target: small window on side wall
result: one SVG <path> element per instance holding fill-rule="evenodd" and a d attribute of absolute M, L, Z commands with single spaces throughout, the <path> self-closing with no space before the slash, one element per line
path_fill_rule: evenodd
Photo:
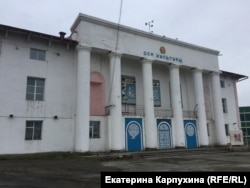
<path fill-rule="evenodd" d="M 100 138 L 100 121 L 90 121 L 89 132 L 89 138 Z"/>
<path fill-rule="evenodd" d="M 26 95 L 26 100 L 41 101 L 45 100 L 44 99 L 44 91 L 45 83 L 45 79 L 41 78 L 39 78 L 27 77 Z"/>
<path fill-rule="evenodd" d="M 220 80 L 220 82 L 221 88 L 225 88 L 225 84 L 224 80 Z"/>
<path fill-rule="evenodd" d="M 210 136 L 210 126 L 208 122 L 207 125 L 207 135 Z"/>
<path fill-rule="evenodd" d="M 226 136 L 229 136 L 230 135 L 229 128 L 229 124 L 225 124 L 225 130 Z"/>
<path fill-rule="evenodd" d="M 222 98 L 222 105 L 223 111 L 224 113 L 228 113 L 227 103 L 227 99 L 226 98 Z"/>
<path fill-rule="evenodd" d="M 45 61 L 46 53 L 46 51 L 45 50 L 41 50 L 32 48 L 30 50 L 30 59 L 36 60 Z"/>
<path fill-rule="evenodd" d="M 41 140 L 42 138 L 42 121 L 26 121 L 26 127 L 25 136 L 25 140 Z"/>

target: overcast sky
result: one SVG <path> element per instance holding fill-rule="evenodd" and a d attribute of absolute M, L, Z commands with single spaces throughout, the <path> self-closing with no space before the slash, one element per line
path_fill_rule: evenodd
<path fill-rule="evenodd" d="M 63 31 L 70 35 L 70 28 L 80 12 L 117 23 L 119 19 L 120 4 L 122 4 L 121 24 L 145 31 L 150 30 L 144 23 L 154 20 L 152 29 L 153 33 L 171 38 L 178 38 L 178 40 L 209 48 L 220 51 L 223 56 L 219 56 L 219 64 L 221 70 L 232 72 L 248 76 L 250 75 L 250 0 L 6 0 L 8 1 L 0 0 L 0 24 L 8 25 L 57 36 L 59 31 Z M 240 106 L 250 106 L 250 78 L 237 83 L 239 103 Z"/>

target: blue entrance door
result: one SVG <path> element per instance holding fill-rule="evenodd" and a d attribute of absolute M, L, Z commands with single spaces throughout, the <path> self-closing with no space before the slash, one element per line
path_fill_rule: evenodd
<path fill-rule="evenodd" d="M 142 132 L 142 119 L 140 118 L 125 118 L 125 132 L 126 146 L 126 150 L 129 151 L 141 151 L 143 147 Z"/>
<path fill-rule="evenodd" d="M 159 146 L 160 149 L 171 149 L 172 144 L 171 129 L 171 120 L 169 119 L 157 119 L 157 128 L 158 132 Z"/>
<path fill-rule="evenodd" d="M 187 148 L 197 148 L 198 146 L 197 137 L 196 120 L 184 120 L 184 124 L 186 139 Z"/>

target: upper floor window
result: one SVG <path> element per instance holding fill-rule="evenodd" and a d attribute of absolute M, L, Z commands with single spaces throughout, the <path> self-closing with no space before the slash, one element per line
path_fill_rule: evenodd
<path fill-rule="evenodd" d="M 154 104 L 155 107 L 160 107 L 161 105 L 161 101 L 160 86 L 160 81 L 158 80 L 153 80 L 153 90 Z"/>
<path fill-rule="evenodd" d="M 128 76 L 122 75 L 121 80 L 122 84 L 121 82 L 122 102 L 122 104 L 127 104 L 136 105 L 136 78 L 132 76 Z"/>
<path fill-rule="evenodd" d="M 38 60 L 45 61 L 46 53 L 46 51 L 44 50 L 35 49 L 31 48 L 30 51 L 30 59 Z"/>
<path fill-rule="evenodd" d="M 223 98 L 222 101 L 223 112 L 226 113 L 228 112 L 227 105 L 227 99 L 225 98 Z"/>
<path fill-rule="evenodd" d="M 26 100 L 43 101 L 44 99 L 44 91 L 45 83 L 45 79 L 42 78 L 38 78 L 28 77 L 27 80 L 26 96 Z"/>
<path fill-rule="evenodd" d="M 224 80 L 220 80 L 220 84 L 221 88 L 225 88 L 225 84 Z"/>

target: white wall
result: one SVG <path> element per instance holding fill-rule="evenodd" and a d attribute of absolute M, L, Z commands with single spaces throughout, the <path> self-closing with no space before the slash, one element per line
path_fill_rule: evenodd
<path fill-rule="evenodd" d="M 150 59 L 159 60 L 159 58 L 153 57 L 149 57 L 144 55 L 144 51 L 154 52 L 154 54 L 158 53 L 161 46 L 165 47 L 167 55 L 180 58 L 184 61 L 181 63 L 172 62 L 172 63 L 179 64 L 190 67 L 196 67 L 200 69 L 204 69 L 214 71 L 218 71 L 219 68 L 217 55 L 211 53 L 216 53 L 211 50 L 204 51 L 205 48 L 199 47 L 194 48 L 194 45 L 187 44 L 182 42 L 176 41 L 169 42 L 162 37 L 154 35 L 137 30 L 125 27 L 121 27 L 119 31 L 119 36 L 118 45 L 117 49 L 119 53 L 124 54 L 128 54 L 139 57 L 145 57 Z M 76 28 L 77 33 L 74 38 L 81 43 L 88 46 L 112 51 L 116 51 L 117 28 L 114 24 L 98 19 L 98 21 L 94 20 L 89 21 L 82 20 Z M 167 65 L 166 59 L 161 61 Z M 188 46 L 193 46 L 192 48 Z"/>
<path fill-rule="evenodd" d="M 234 87 L 235 82 L 232 78 L 221 76 L 221 80 L 223 80 L 225 84 L 225 88 L 221 88 L 222 98 L 226 98 L 227 100 L 227 108 L 228 112 L 226 113 L 224 113 L 224 118 L 225 124 L 228 124 L 229 126 L 229 130 L 239 130 L 239 125 L 237 117 L 237 114 L 239 110 L 240 109 L 236 108 L 236 101 Z M 227 136 L 228 142 L 230 142 L 230 138 L 231 137 Z"/>
<path fill-rule="evenodd" d="M 74 50 L 67 50 L 65 45 L 53 44 L 49 48 L 47 40 L 36 41 L 34 39 L 28 42 L 23 38 L 12 35 L 7 38 L 2 40 L 0 72 L 0 101 L 1 105 L 0 112 L 0 143 L 5 143 L 0 145 L 0 154 L 45 152 L 46 151 L 72 151 L 73 146 L 74 130 L 75 98 L 75 69 Z M 45 78 L 45 86 L 44 101 L 26 101 L 26 88 L 28 76 L 41 78 Z M 25 141 L 25 134 L 26 120 L 43 120 L 42 135 L 42 139 L 33 141 Z M 46 50 L 46 61 L 32 60 L 29 58 L 30 52 L 30 48 L 34 48 Z M 52 119 L 55 115 L 59 116 L 57 120 Z M 13 114 L 14 118 L 8 118 L 9 114 Z M 57 53 L 61 54 L 58 57 Z"/>
<path fill-rule="evenodd" d="M 108 144 L 108 133 L 107 118 L 103 116 L 91 116 L 90 119 L 90 121 L 100 121 L 100 138 L 90 138 L 89 141 L 89 149 L 91 152 L 104 151 L 109 151 Z"/>

